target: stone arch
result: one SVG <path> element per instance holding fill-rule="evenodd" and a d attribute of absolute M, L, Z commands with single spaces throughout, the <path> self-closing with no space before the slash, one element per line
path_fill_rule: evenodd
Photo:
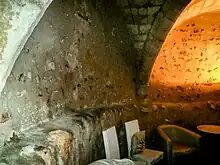
<path fill-rule="evenodd" d="M 191 0 L 180 0 L 178 1 L 172 0 L 117 0 L 118 5 L 121 9 L 124 15 L 124 19 L 127 25 L 128 30 L 131 34 L 131 38 L 133 38 L 133 47 L 138 50 L 139 53 L 137 63 L 137 67 L 138 75 L 136 83 L 137 83 L 137 94 L 142 97 L 146 97 L 146 86 L 148 79 L 154 60 L 157 55 L 162 44 L 168 32 L 181 12 L 190 1 Z"/>
<path fill-rule="evenodd" d="M 212 18 L 219 13 L 219 1 L 192 1 L 184 10 L 170 31 L 154 63 L 150 77 L 148 96 L 156 102 L 163 102 L 163 105 L 169 102 L 181 105 L 183 104 L 194 107 L 203 106 L 208 103 L 209 104 L 218 103 L 218 99 L 220 94 L 219 90 L 220 88 L 219 83 L 220 79 L 219 74 L 219 46 L 219 18 Z M 199 10 L 196 8 L 199 7 Z"/>

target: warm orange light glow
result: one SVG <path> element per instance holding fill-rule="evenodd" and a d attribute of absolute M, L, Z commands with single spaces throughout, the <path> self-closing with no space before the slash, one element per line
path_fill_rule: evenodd
<path fill-rule="evenodd" d="M 186 20 L 188 20 L 192 18 L 201 14 L 203 14 L 209 12 L 209 13 L 212 12 L 219 11 L 220 9 L 220 1 L 218 0 L 191 0 L 191 2 L 187 5 L 178 18 L 175 22 L 174 27 L 173 25 L 172 29 L 174 28 Z"/>
<path fill-rule="evenodd" d="M 155 100 L 177 101 L 182 102 L 182 101 L 213 100 L 220 100 L 220 17 L 218 12 L 207 13 L 201 14 L 189 20 L 184 21 L 172 30 L 167 37 L 156 60 L 151 73 L 149 88 L 149 97 Z"/>

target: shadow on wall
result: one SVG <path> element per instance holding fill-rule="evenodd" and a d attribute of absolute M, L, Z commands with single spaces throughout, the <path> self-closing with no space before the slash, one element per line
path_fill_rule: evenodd
<path fill-rule="evenodd" d="M 110 44 L 118 49 L 119 51 L 118 55 L 122 57 L 122 58 L 125 62 L 127 66 L 128 71 L 128 75 L 127 75 L 133 82 L 134 86 L 137 79 L 137 75 L 138 71 L 137 70 L 136 65 L 138 58 L 138 51 L 133 46 L 134 40 L 131 36 L 126 26 L 126 23 L 123 18 L 123 13 L 121 9 L 117 4 L 117 0 L 105 1 L 107 0 L 102 0 L 100 1 L 93 1 L 93 6 L 95 7 L 99 14 L 101 22 L 103 22 L 104 30 L 103 34 L 105 35 L 105 44 Z M 115 63 L 117 64 L 118 63 L 117 59 L 115 59 Z M 110 49 L 113 51 L 109 53 L 113 53 L 114 49 Z"/>

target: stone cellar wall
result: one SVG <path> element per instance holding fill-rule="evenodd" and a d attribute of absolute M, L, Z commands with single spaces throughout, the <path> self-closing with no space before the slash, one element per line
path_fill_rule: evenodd
<path fill-rule="evenodd" d="M 141 129 L 145 129 L 149 138 L 151 133 L 159 124 L 168 123 L 178 124 L 195 130 L 197 124 L 207 124 L 218 123 L 219 113 L 207 106 L 203 112 L 196 108 L 191 111 L 179 111 L 162 107 L 156 109 L 150 105 L 145 107 L 140 106 L 135 97 L 136 69 L 136 63 L 142 60 L 143 65 L 139 71 L 150 71 L 145 68 L 150 67 L 168 31 L 183 7 L 188 3 L 184 0 L 150 0 L 146 1 L 140 0 L 130 1 L 130 5 L 125 1 L 71 1 L 54 0 L 23 49 L 8 79 L 0 100 L 0 164 L 13 165 L 45 164 L 50 165 L 58 164 L 73 165 L 86 165 L 91 162 L 105 157 L 102 135 L 102 131 L 112 126 L 116 126 L 120 144 L 121 157 L 127 157 L 127 149 L 125 136 L 124 123 L 130 120 L 138 119 Z M 133 14 L 133 20 L 130 14 L 130 7 Z"/>

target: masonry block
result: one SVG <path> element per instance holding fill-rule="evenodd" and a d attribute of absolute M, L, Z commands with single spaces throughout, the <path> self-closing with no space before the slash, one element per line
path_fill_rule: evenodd
<path fill-rule="evenodd" d="M 136 41 L 145 41 L 147 37 L 147 35 L 135 35 L 134 37 Z"/>
<path fill-rule="evenodd" d="M 157 39 L 150 34 L 149 37 L 148 43 L 147 41 L 144 48 L 144 49 L 149 56 L 156 57 L 156 56 L 158 53 L 162 45 L 162 42 Z M 150 39 L 150 38 L 154 38 L 152 39 Z"/>
<path fill-rule="evenodd" d="M 134 48 L 139 49 L 143 49 L 144 45 L 144 42 L 137 42 L 135 43 L 134 44 Z"/>
<path fill-rule="evenodd" d="M 153 26 L 152 27 L 151 32 L 156 38 L 160 40 L 164 40 L 167 34 L 173 23 L 174 22 L 164 16 L 162 13 L 159 13 L 155 21 Z"/>
<path fill-rule="evenodd" d="M 131 25 L 127 25 L 128 31 L 133 34 L 138 34 L 139 33 L 138 29 L 138 25 L 134 25 L 130 24 Z"/>
<path fill-rule="evenodd" d="M 139 27 L 139 31 L 141 34 L 145 34 L 148 33 L 151 28 L 151 25 L 140 25 Z"/>
<path fill-rule="evenodd" d="M 153 22 L 155 17 L 151 15 L 146 16 L 145 18 L 141 19 L 140 24 L 147 24 L 152 25 Z"/>
<path fill-rule="evenodd" d="M 117 0 L 117 5 L 120 6 L 124 6 L 122 7 L 129 6 L 128 1 L 126 0 Z"/>
<path fill-rule="evenodd" d="M 153 5 L 163 5 L 165 1 L 166 0 L 150 0 L 150 3 Z"/>
<path fill-rule="evenodd" d="M 140 8 L 138 11 L 139 15 L 144 16 L 148 14 L 148 12 L 146 8 Z"/>
<path fill-rule="evenodd" d="M 132 15 L 130 14 L 134 15 L 138 15 L 138 9 L 137 8 L 133 8 L 129 9 L 131 8 L 125 8 L 127 9 L 123 9 L 123 11 L 124 15 L 129 17 L 130 16 Z"/>
<path fill-rule="evenodd" d="M 148 3 L 148 0 L 134 0 L 133 2 L 135 5 L 142 6 Z"/>

